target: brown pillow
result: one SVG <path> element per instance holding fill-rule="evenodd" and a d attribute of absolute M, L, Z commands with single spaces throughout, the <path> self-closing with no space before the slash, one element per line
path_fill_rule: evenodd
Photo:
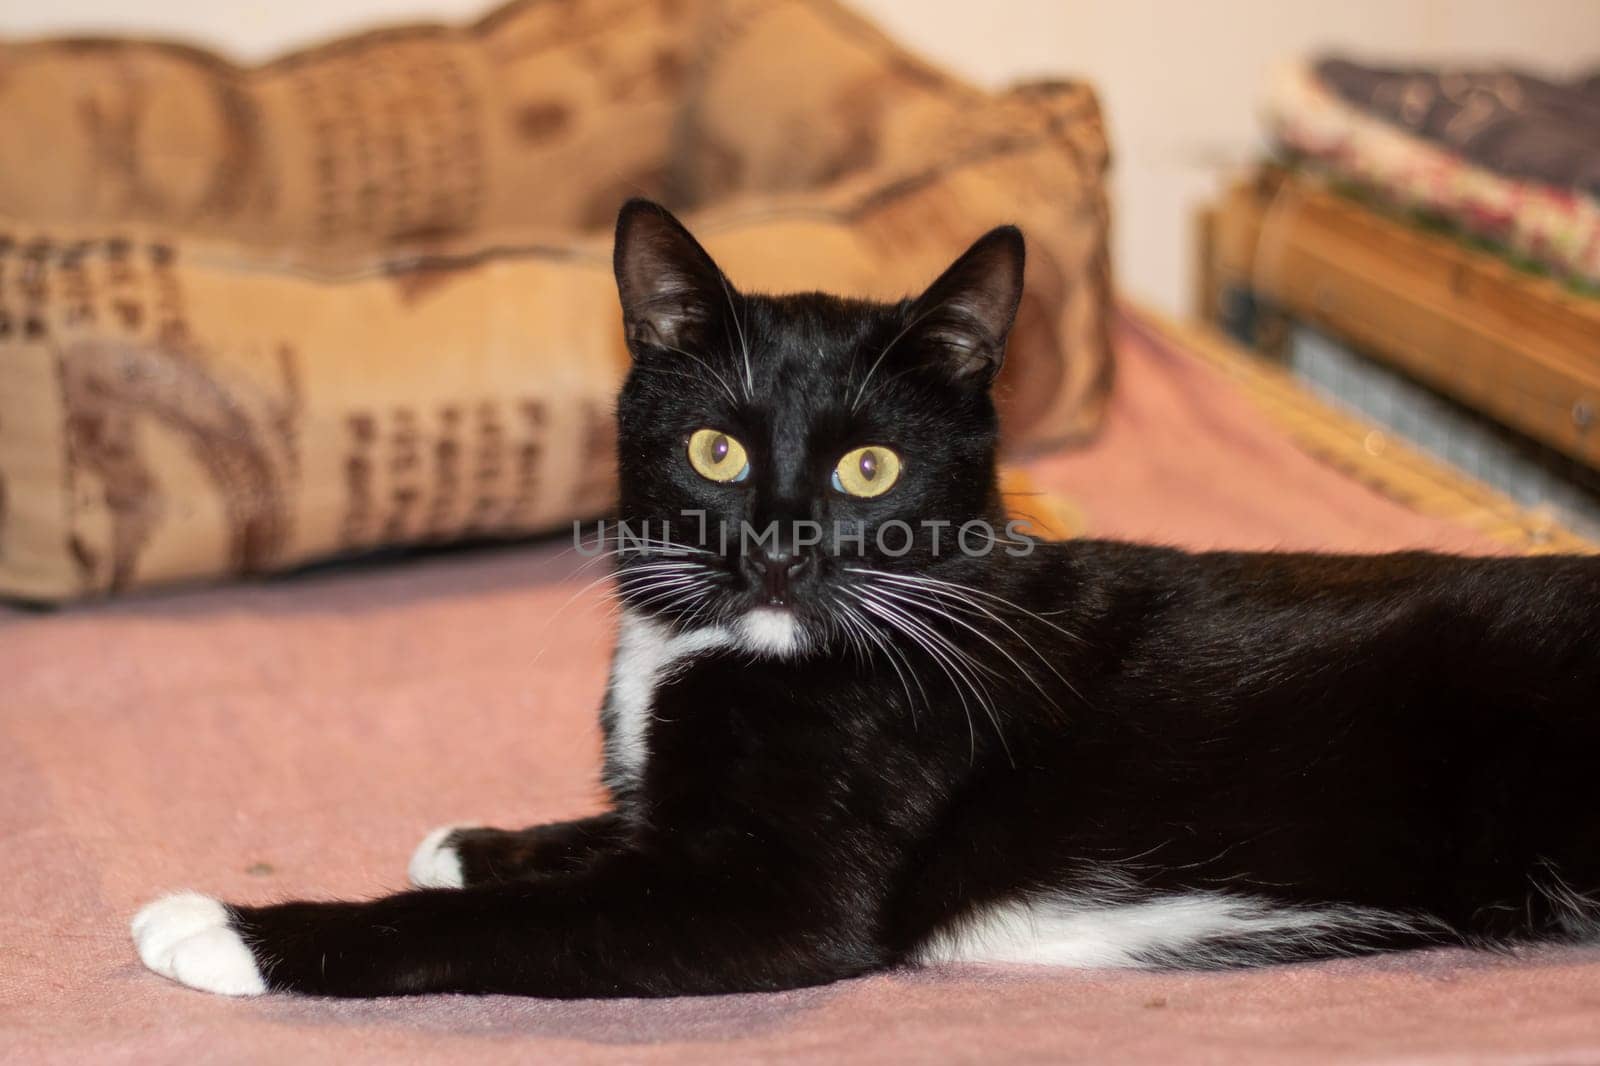
<path fill-rule="evenodd" d="M 610 221 L 626 195 L 654 195 L 681 211 L 740 286 L 756 290 L 827 287 L 892 298 L 918 289 L 989 224 L 1015 220 L 1030 232 L 1029 285 L 999 392 L 1011 449 L 1080 438 L 1096 424 L 1109 372 L 1104 138 L 1091 92 L 1061 84 L 986 95 L 926 67 L 826 0 L 590 0 L 562 5 L 523 0 L 465 28 L 413 27 L 365 34 L 245 70 L 189 48 L 134 41 L 55 41 L 0 46 L 0 595 L 49 601 L 183 578 L 264 572 L 381 545 L 531 533 L 604 512 L 613 490 L 610 405 L 626 360 L 609 266 Z"/>

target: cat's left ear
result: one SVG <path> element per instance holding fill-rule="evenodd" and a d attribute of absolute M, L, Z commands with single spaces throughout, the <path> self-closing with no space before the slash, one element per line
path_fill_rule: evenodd
<path fill-rule="evenodd" d="M 629 347 L 636 355 L 640 344 L 691 351 L 700 345 L 703 332 L 724 301 L 731 300 L 731 289 L 722 271 L 685 227 L 665 208 L 644 198 L 627 201 L 619 213 L 614 248 L 614 266 Z"/>
<path fill-rule="evenodd" d="M 911 306 L 908 317 L 917 344 L 943 362 L 944 369 L 956 380 L 986 387 L 1001 369 L 1006 341 L 1023 293 L 1025 241 L 1019 228 L 1008 225 L 995 228 L 976 241 Z"/>

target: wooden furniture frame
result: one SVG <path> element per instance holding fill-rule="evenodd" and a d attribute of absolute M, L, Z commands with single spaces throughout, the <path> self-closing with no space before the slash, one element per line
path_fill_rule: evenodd
<path fill-rule="evenodd" d="M 1336 408 L 1314 396 L 1285 369 L 1236 344 L 1211 325 L 1179 322 L 1140 306 L 1134 314 L 1139 324 L 1171 340 L 1176 346 L 1225 376 L 1292 438 L 1302 450 L 1416 512 L 1463 524 L 1523 554 L 1595 553 L 1600 546 L 1569 530 L 1550 513 L 1526 509 L 1492 488 L 1412 446 L 1380 426 Z"/>
<path fill-rule="evenodd" d="M 1269 308 L 1254 339 L 1269 350 L 1282 339 L 1281 315 L 1307 322 L 1496 420 L 1595 469 L 1600 469 L 1600 300 L 1573 294 L 1554 282 L 1527 273 L 1493 255 L 1373 210 L 1310 181 L 1269 166 L 1231 188 L 1199 218 L 1198 312 L 1205 321 L 1220 322 L 1229 294 L 1247 294 Z"/>

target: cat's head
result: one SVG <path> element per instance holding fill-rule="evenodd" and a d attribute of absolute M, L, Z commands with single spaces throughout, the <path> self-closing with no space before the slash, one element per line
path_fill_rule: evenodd
<path fill-rule="evenodd" d="M 963 551 L 1005 534 L 995 475 L 997 420 L 990 392 L 1022 292 L 1025 243 L 1016 227 L 999 227 L 980 238 L 919 296 L 889 304 L 812 293 L 766 296 L 739 292 L 687 229 L 662 207 L 639 199 L 625 205 L 618 220 L 614 260 L 632 366 L 618 404 L 620 499 L 617 539 L 620 594 L 629 608 L 690 624 L 734 627 L 757 649 L 785 655 L 848 639 L 853 619 L 864 619 L 867 571 L 913 575 L 959 564 Z"/>

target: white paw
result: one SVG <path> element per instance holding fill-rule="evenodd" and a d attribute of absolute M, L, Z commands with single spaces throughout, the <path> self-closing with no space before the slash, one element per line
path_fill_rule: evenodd
<path fill-rule="evenodd" d="M 218 994 L 243 996 L 263 994 L 267 988 L 251 951 L 229 924 L 228 913 L 221 902 L 191 891 L 163 897 L 143 907 L 132 921 L 131 929 L 141 961 L 150 969 L 190 987 Z"/>
<path fill-rule="evenodd" d="M 408 876 L 412 885 L 419 888 L 460 888 L 465 885 L 460 858 L 454 847 L 445 845 L 444 841 L 450 834 L 462 826 L 448 825 L 436 828 L 427 834 L 414 852 L 408 865 Z"/>

